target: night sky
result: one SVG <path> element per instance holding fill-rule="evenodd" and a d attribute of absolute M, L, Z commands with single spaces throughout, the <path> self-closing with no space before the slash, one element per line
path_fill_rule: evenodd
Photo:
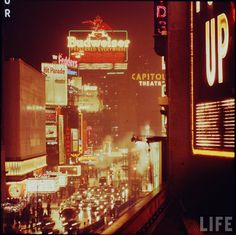
<path fill-rule="evenodd" d="M 67 40 L 68 31 L 71 30 L 89 29 L 87 24 L 83 24 L 82 21 L 94 19 L 98 15 L 102 17 L 103 21 L 109 25 L 115 30 L 128 30 L 128 36 L 130 40 L 128 70 L 124 76 L 117 79 L 127 79 L 127 84 L 131 83 L 131 73 L 146 72 L 161 73 L 161 68 L 160 57 L 155 54 L 154 49 L 154 42 L 153 35 L 154 31 L 153 8 L 153 1 L 56 1 L 30 0 L 26 1 L 16 0 L 10 0 L 11 19 L 3 19 L 2 28 L 3 41 L 2 39 L 3 58 L 15 57 L 19 57 L 40 71 L 41 62 L 51 62 L 52 54 L 62 53 L 64 55 L 68 55 Z M 157 102 L 157 98 L 160 94 L 160 87 L 140 87 L 137 91 L 142 98 L 137 101 L 139 106 L 138 111 L 138 122 L 140 126 L 147 122 L 151 122 L 152 128 L 156 131 L 160 131 L 160 123 L 159 106 Z"/>

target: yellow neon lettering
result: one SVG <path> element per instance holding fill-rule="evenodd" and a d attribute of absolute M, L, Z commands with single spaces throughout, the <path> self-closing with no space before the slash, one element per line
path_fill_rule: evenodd
<path fill-rule="evenodd" d="M 199 13 L 200 11 L 200 1 L 196 1 L 196 13 Z"/>
<path fill-rule="evenodd" d="M 144 79 L 148 76 L 144 73 L 142 73 L 142 80 L 146 80 Z"/>
<path fill-rule="evenodd" d="M 215 80 L 216 67 L 216 63 L 215 46 L 215 18 L 211 19 L 211 30 L 210 29 L 209 22 L 208 20 L 205 24 L 205 32 L 206 50 L 206 69 L 207 81 L 210 86 L 212 86 L 213 85 Z M 211 35 L 210 36 L 210 31 L 211 31 Z M 210 49 L 211 46 L 211 50 Z M 211 53 L 209 52 L 211 51 Z M 211 67 L 210 65 L 211 63 Z"/>
<path fill-rule="evenodd" d="M 219 83 L 223 83 L 223 68 L 222 61 L 225 57 L 227 53 L 228 48 L 229 36 L 229 31 L 227 18 L 225 14 L 223 13 L 217 16 L 217 22 L 218 44 L 218 81 Z"/>

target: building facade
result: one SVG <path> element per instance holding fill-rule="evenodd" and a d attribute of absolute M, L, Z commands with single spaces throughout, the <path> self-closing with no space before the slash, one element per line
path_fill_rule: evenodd
<path fill-rule="evenodd" d="M 11 188 L 9 183 L 14 182 L 18 183 L 18 193 L 23 193 L 23 181 L 30 176 L 37 170 L 43 169 L 46 165 L 46 146 L 45 129 L 41 127 L 45 125 L 45 80 L 44 75 L 22 60 L 13 58 L 8 61 L 4 61 L 3 68 L 3 109 L 4 111 L 2 115 L 3 124 L 2 139 L 2 145 L 5 151 L 5 161 L 6 181 L 9 187 L 8 194 L 9 192 L 13 198 L 15 193 L 13 186 Z"/>
<path fill-rule="evenodd" d="M 235 107 L 235 93 L 234 76 L 235 59 L 234 48 L 235 6 L 233 2 L 222 3 L 218 2 L 168 2 L 168 36 L 166 52 L 167 70 L 167 91 L 169 100 L 168 109 L 168 144 L 171 172 L 170 177 L 173 183 L 173 190 L 190 213 L 196 214 L 220 215 L 231 214 L 234 203 L 234 197 L 233 180 L 234 176 L 233 169 L 235 155 L 234 150 L 235 134 L 234 129 Z"/>

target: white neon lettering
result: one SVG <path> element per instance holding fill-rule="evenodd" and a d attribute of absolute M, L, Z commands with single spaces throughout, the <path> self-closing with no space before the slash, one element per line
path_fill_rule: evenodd
<path fill-rule="evenodd" d="M 228 48 L 229 36 L 229 31 L 227 18 L 225 14 L 223 13 L 217 17 L 217 21 L 218 43 L 218 81 L 219 83 L 223 83 L 223 66 L 222 61 L 225 57 L 227 53 Z"/>
<path fill-rule="evenodd" d="M 91 42 L 91 46 L 94 47 L 99 47 L 100 45 L 98 40 L 92 40 Z"/>
<path fill-rule="evenodd" d="M 68 41 L 68 42 L 67 46 L 70 47 L 75 47 L 76 45 L 76 38 L 74 37 L 67 37 Z"/>
<path fill-rule="evenodd" d="M 106 40 L 102 40 L 100 41 L 101 47 L 105 47 L 104 48 L 108 46 L 108 44 Z"/>
<path fill-rule="evenodd" d="M 216 63 L 215 46 L 215 18 L 211 19 L 211 29 L 209 29 L 209 22 L 208 20 L 205 24 L 205 31 L 206 49 L 206 69 L 207 81 L 210 86 L 212 86 L 213 85 L 215 80 L 216 67 Z M 211 36 L 210 36 L 210 32 L 208 31 L 211 31 Z M 210 39 L 208 38 L 210 37 Z M 211 63 L 211 67 L 210 65 Z"/>
<path fill-rule="evenodd" d="M 68 36 L 67 39 L 68 41 L 67 46 L 71 48 L 76 47 L 82 47 L 80 48 L 87 47 L 102 47 L 104 48 L 111 47 L 128 48 L 130 41 L 131 40 L 118 40 L 120 41 L 114 40 L 109 40 L 111 39 L 105 40 L 94 40 L 90 39 L 82 40 L 78 40 L 74 37 L 72 36 Z"/>

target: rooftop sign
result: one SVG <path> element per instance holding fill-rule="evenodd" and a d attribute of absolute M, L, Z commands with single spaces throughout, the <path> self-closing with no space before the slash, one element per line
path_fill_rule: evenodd
<path fill-rule="evenodd" d="M 78 63 L 78 68 L 81 70 L 127 70 L 128 54 L 128 49 L 130 42 L 128 38 L 128 32 L 125 30 L 116 30 L 106 29 L 110 27 L 98 27 L 98 24 L 96 28 L 95 25 L 92 30 L 70 30 L 67 39 L 67 46 L 69 49 L 69 56 L 71 60 L 76 60 Z M 86 21 L 91 23 L 95 21 L 93 21 Z"/>

